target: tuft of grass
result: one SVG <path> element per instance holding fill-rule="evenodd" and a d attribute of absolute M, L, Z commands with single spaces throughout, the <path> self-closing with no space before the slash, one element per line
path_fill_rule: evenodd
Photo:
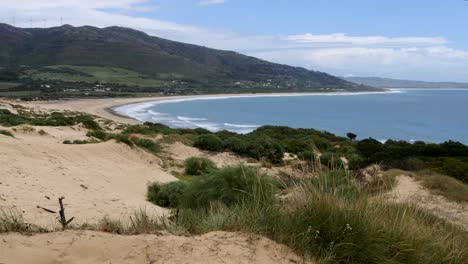
<path fill-rule="evenodd" d="M 95 140 L 72 140 L 74 141 L 68 140 L 64 140 L 63 143 L 64 144 L 76 145 L 93 144 L 94 144 L 99 142 Z"/>
<path fill-rule="evenodd" d="M 38 131 L 38 133 L 41 137 L 42 136 L 48 135 L 48 133 L 41 129 L 41 130 Z"/>
<path fill-rule="evenodd" d="M 430 171 L 422 171 L 414 174 L 417 179 L 422 181 L 422 185 L 428 189 L 434 194 L 441 195 L 445 197 L 450 200 L 457 202 L 468 202 L 468 185 L 454 178 L 434 172 Z"/>
<path fill-rule="evenodd" d="M 135 144 L 135 145 L 148 151 L 154 154 L 156 154 L 160 152 L 161 150 L 159 143 L 150 139 L 142 138 L 132 138 L 132 140 Z"/>
<path fill-rule="evenodd" d="M 187 159 L 186 159 L 184 163 L 185 169 L 185 173 L 189 175 L 196 176 L 198 176 L 209 172 L 212 170 L 216 169 L 216 166 L 214 162 L 207 158 L 203 157 L 192 157 Z"/>
<path fill-rule="evenodd" d="M 130 216 L 128 220 L 124 221 L 120 220 L 115 220 L 105 217 L 98 222 L 94 227 L 86 228 L 105 232 L 123 235 L 150 234 L 155 234 L 162 230 L 167 225 L 163 219 L 159 219 L 149 216 L 145 210 L 142 209 L 135 212 Z"/>
<path fill-rule="evenodd" d="M 3 135 L 11 137 L 14 137 L 14 135 L 12 134 L 13 133 L 7 130 L 0 129 L 0 134 Z"/>
<path fill-rule="evenodd" d="M 29 232 L 33 231 L 30 225 L 25 222 L 21 214 L 13 209 L 7 210 L 0 209 L 0 233 L 15 232 L 21 232 L 19 233 Z"/>
<path fill-rule="evenodd" d="M 89 137 L 93 137 L 102 141 L 106 141 L 107 140 L 109 136 L 108 133 L 105 132 L 101 130 L 93 130 L 95 131 L 90 131 L 85 135 Z"/>

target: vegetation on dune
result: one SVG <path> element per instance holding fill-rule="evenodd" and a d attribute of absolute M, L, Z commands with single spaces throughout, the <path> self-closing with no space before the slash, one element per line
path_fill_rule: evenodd
<path fill-rule="evenodd" d="M 440 144 L 430 144 L 419 142 L 412 144 L 400 141 L 390 141 L 382 143 L 372 139 L 357 140 L 353 137 L 344 138 L 325 132 L 308 129 L 296 129 L 284 127 L 266 126 L 247 134 L 237 134 L 225 131 L 213 133 L 203 129 L 174 129 L 158 124 L 129 125 L 120 133 L 111 133 L 102 129 L 92 116 L 75 113 L 34 114 L 18 109 L 19 114 L 14 114 L 7 110 L 0 110 L 0 126 L 33 125 L 69 126 L 81 123 L 90 130 L 87 135 L 91 140 L 67 142 L 76 144 L 113 140 L 157 154 L 161 149 L 158 141 L 152 139 L 157 133 L 176 140 L 184 140 L 198 148 L 211 151 L 232 151 L 240 155 L 282 165 L 285 151 L 296 155 L 305 163 L 318 168 L 314 178 L 297 178 L 290 182 L 282 182 L 254 168 L 239 166 L 217 169 L 211 161 L 205 158 L 191 158 L 185 161 L 186 173 L 197 177 L 163 184 L 155 183 L 148 186 L 147 200 L 160 206 L 176 209 L 169 220 L 153 219 L 142 212 L 132 217 L 129 224 L 104 218 L 98 225 L 89 228 L 121 234 L 153 233 L 163 229 L 196 234 L 217 230 L 248 232 L 268 237 L 280 243 L 286 244 L 307 259 L 316 259 L 323 263 L 468 263 L 468 235 L 466 231 L 413 206 L 404 204 L 393 204 L 375 195 L 392 188 L 399 171 L 390 170 L 370 181 L 365 180 L 364 168 L 373 163 L 380 163 L 385 169 L 398 168 L 416 171 L 413 176 L 432 192 L 442 195 L 453 201 L 467 202 L 466 168 L 468 163 L 468 147 L 460 143 L 450 141 Z M 0 232 L 28 232 L 33 230 L 18 214 L 0 212 Z"/>
<path fill-rule="evenodd" d="M 415 174 L 416 179 L 422 180 L 422 185 L 428 189 L 435 194 L 444 196 L 450 200 L 457 202 L 468 202 L 468 185 L 454 178 L 427 170 L 423 171 L 420 171 Z"/>
<path fill-rule="evenodd" d="M 13 133 L 7 130 L 1 129 L 0 130 L 0 134 L 3 135 L 11 137 L 14 137 Z"/>
<path fill-rule="evenodd" d="M 38 114 L 30 112 L 23 112 L 19 114 L 15 114 L 6 109 L 0 109 L 0 125 L 9 127 L 14 126 L 22 125 L 26 124 L 36 126 L 71 126 L 76 125 L 81 123 L 85 127 L 89 129 L 95 130 L 99 130 L 101 129 L 99 125 L 92 116 L 83 114 L 66 113 L 56 112 L 42 114 Z"/>
<path fill-rule="evenodd" d="M 254 169 L 240 166 L 213 171 L 189 181 L 181 181 L 181 185 L 171 193 L 177 193 L 176 204 L 178 209 L 174 219 L 178 230 L 183 229 L 195 234 L 218 230 L 250 232 L 266 236 L 276 241 L 287 245 L 306 258 L 318 259 L 323 263 L 465 263 L 468 259 L 468 234 L 459 228 L 412 206 L 403 204 L 392 204 L 374 197 L 370 200 L 370 195 L 352 175 L 340 169 L 327 172 L 312 180 L 305 179 L 288 188 L 277 188 L 278 184 L 273 179 L 266 175 L 259 176 Z M 286 198 L 279 198 L 279 193 L 287 193 Z M 171 189 L 176 186 L 171 182 Z"/>
<path fill-rule="evenodd" d="M 185 160 L 184 165 L 185 169 L 185 173 L 189 175 L 196 176 L 204 174 L 214 169 L 216 169 L 216 166 L 214 162 L 207 158 L 201 157 L 192 157 Z"/>

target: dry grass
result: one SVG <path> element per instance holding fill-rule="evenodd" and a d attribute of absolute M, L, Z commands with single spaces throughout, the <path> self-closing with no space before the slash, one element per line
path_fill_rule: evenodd
<path fill-rule="evenodd" d="M 421 181 L 423 186 L 428 189 L 434 194 L 443 196 L 448 199 L 452 201 L 459 202 L 468 202 L 468 186 L 455 178 L 444 175 L 430 171 L 421 171 L 413 175 L 417 179 Z"/>
<path fill-rule="evenodd" d="M 13 133 L 11 131 L 0 129 L 0 135 L 2 135 L 10 137 L 14 137 Z"/>

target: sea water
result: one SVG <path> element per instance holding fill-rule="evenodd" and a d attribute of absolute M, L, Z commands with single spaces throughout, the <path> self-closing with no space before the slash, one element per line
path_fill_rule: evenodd
<path fill-rule="evenodd" d="M 381 93 L 363 93 L 288 95 L 261 95 L 245 97 L 238 96 L 228 97 L 203 97 L 184 99 L 172 99 L 128 105 L 117 108 L 116 111 L 142 121 L 160 123 L 176 128 L 203 128 L 213 131 L 227 130 L 240 133 L 247 133 L 263 125 L 278 125 L 299 128 L 313 128 L 319 130 L 327 131 L 343 136 L 348 132 L 354 132 L 360 139 L 370 137 L 383 141 L 389 139 L 413 141 L 440 142 L 451 140 L 459 141 L 468 144 L 468 89 L 396 89 Z"/>

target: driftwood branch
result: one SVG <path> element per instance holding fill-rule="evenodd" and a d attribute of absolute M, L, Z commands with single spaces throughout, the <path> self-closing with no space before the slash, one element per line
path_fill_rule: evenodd
<path fill-rule="evenodd" d="M 65 209 L 63 203 L 63 199 L 65 199 L 63 196 L 58 199 L 59 201 L 60 208 L 59 215 L 59 219 L 58 219 L 61 224 L 63 229 L 65 230 L 69 224 L 73 221 L 74 217 L 73 217 L 68 220 L 66 218 L 65 213 Z"/>

